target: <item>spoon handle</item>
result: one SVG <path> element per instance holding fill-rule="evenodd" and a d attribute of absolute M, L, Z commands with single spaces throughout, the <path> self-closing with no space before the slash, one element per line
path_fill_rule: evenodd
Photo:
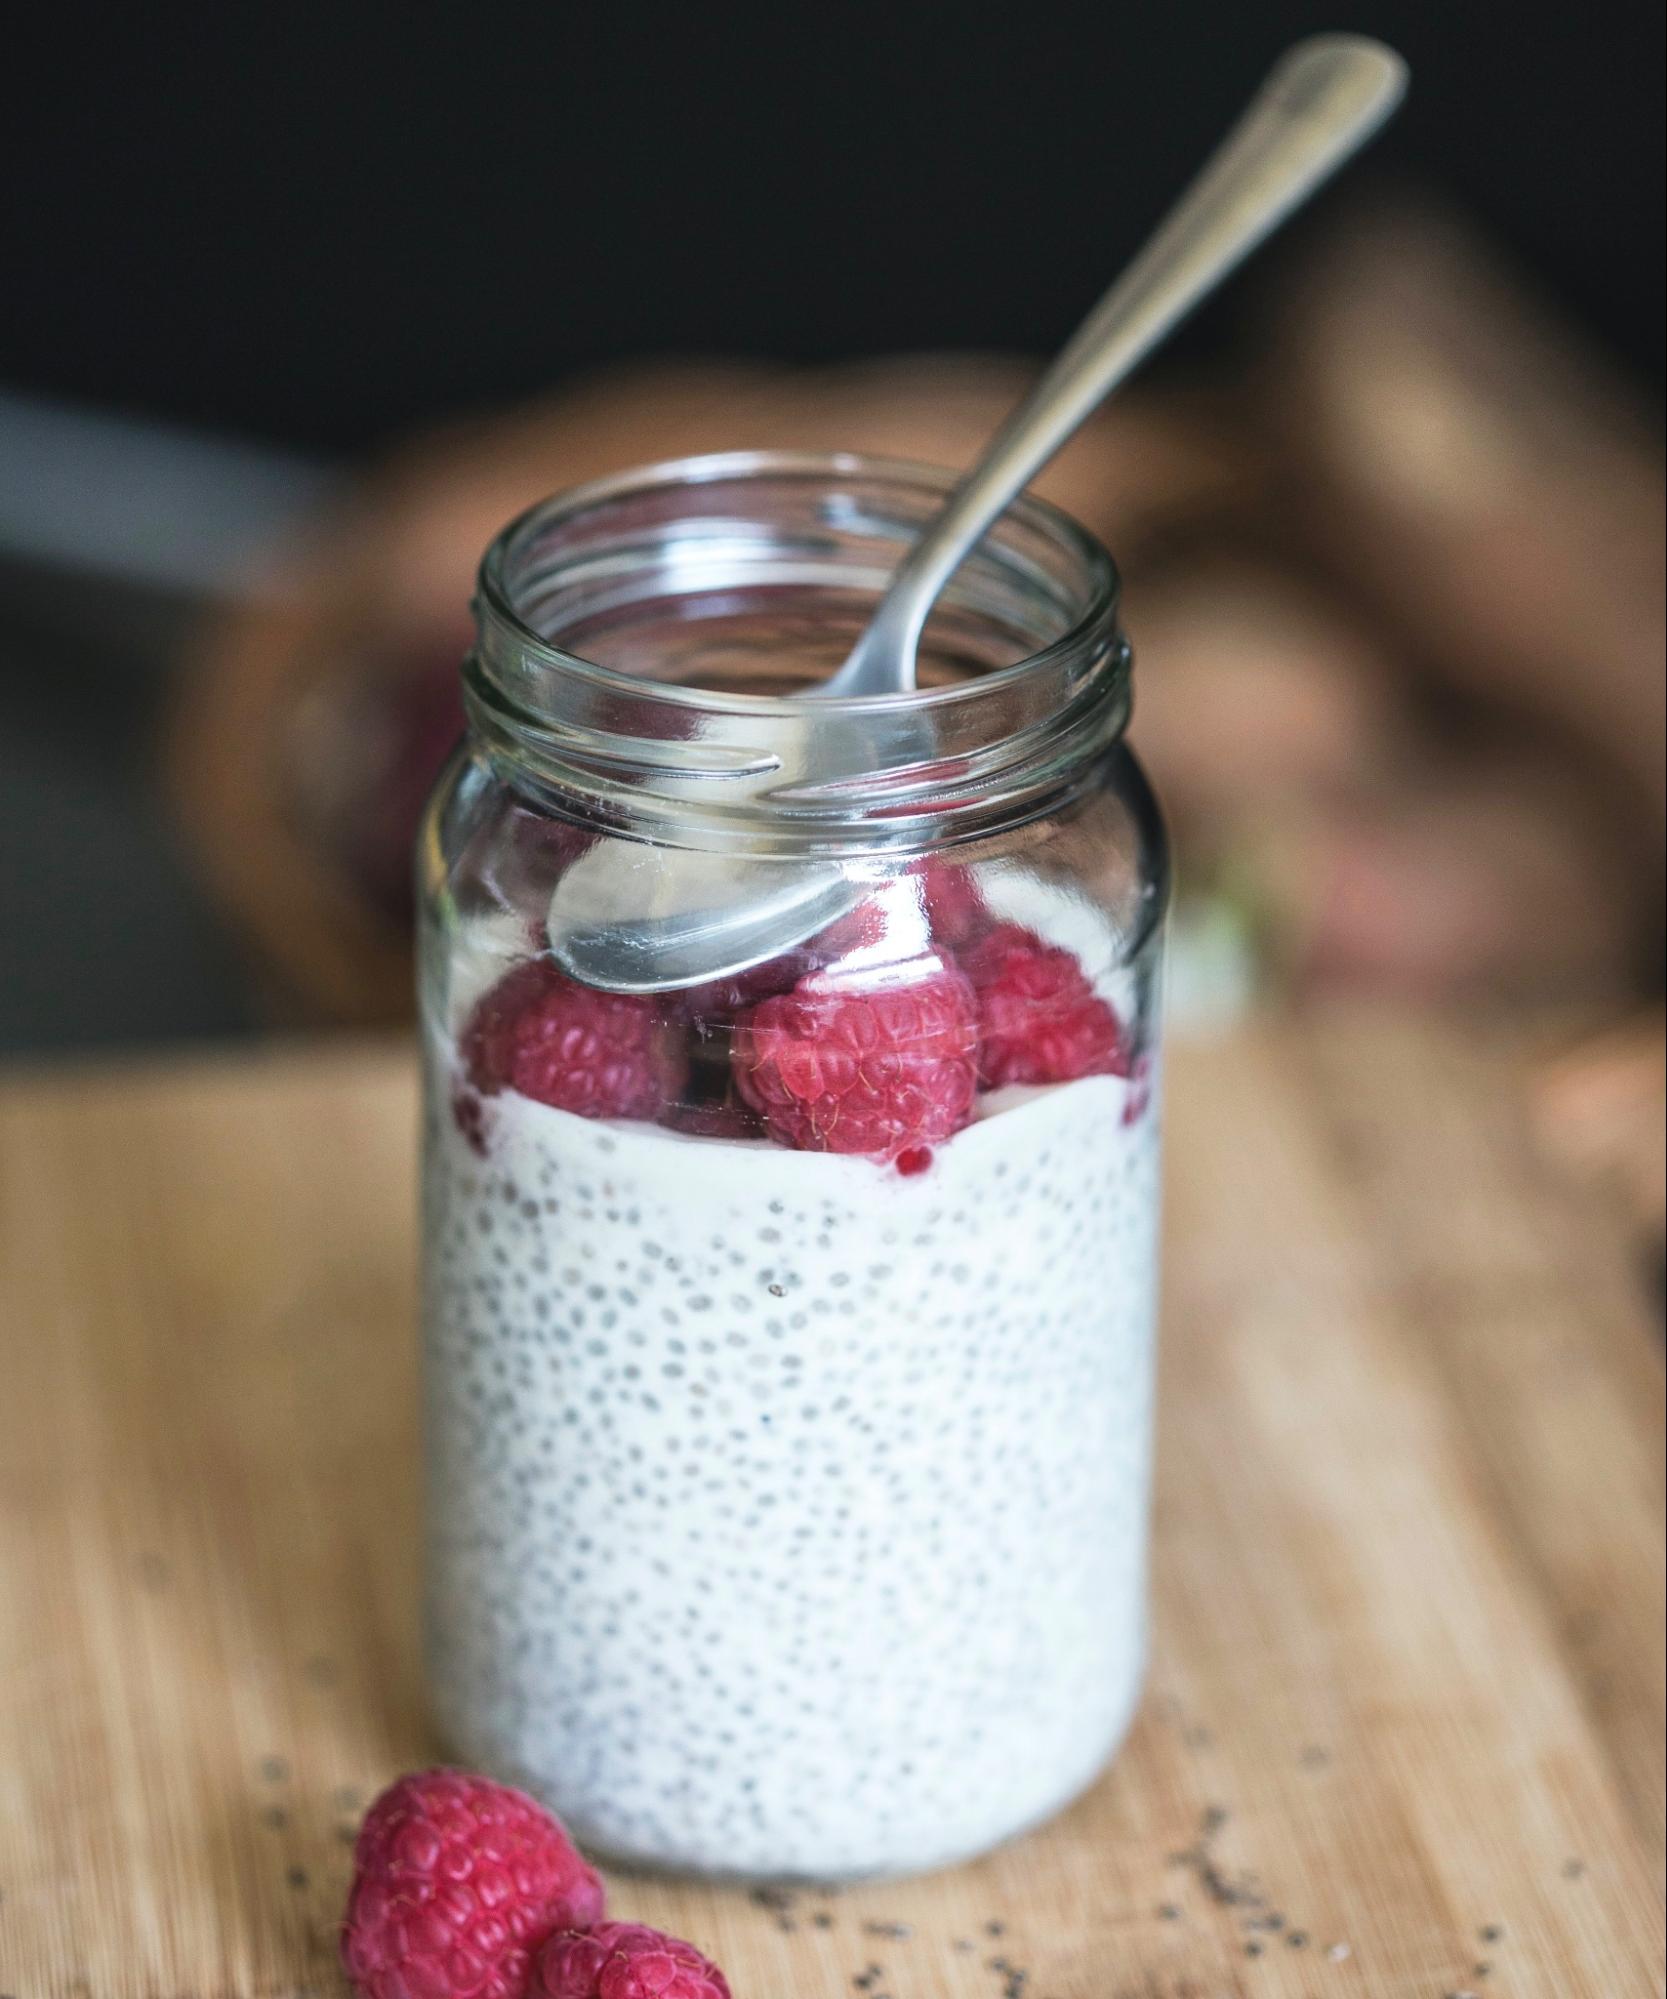
<path fill-rule="evenodd" d="M 1330 33 L 1300 42 L 1279 61 L 1240 120 L 1123 275 L 1114 283 L 1023 403 L 1012 414 L 900 566 L 857 652 L 827 693 L 895 692 L 896 659 L 912 660 L 927 613 L 950 575 L 994 520 L 1105 398 L 1185 315 L 1385 122 L 1406 91 L 1407 66 L 1395 52 L 1366 37 Z M 873 685 L 862 670 L 871 661 Z"/>

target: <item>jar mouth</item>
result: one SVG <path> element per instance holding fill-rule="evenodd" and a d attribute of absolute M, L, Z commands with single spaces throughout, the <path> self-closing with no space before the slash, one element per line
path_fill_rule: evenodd
<path fill-rule="evenodd" d="M 590 513 L 659 489 L 712 487 L 722 482 L 777 479 L 875 482 L 924 491 L 941 503 L 962 476 L 949 468 L 870 454 L 743 449 L 660 461 L 606 475 L 533 504 L 501 530 L 485 551 L 477 574 L 478 603 L 524 646 L 579 676 L 693 705 L 732 706 L 749 713 L 780 711 L 803 698 L 688 687 L 653 681 L 588 658 L 553 642 L 524 613 L 519 599 L 529 563 L 536 561 L 536 543 Z M 884 695 L 817 697 L 824 709 L 856 712 L 951 702 L 974 696 L 994 682 L 1045 669 L 1051 660 L 1079 645 L 1117 612 L 1121 582 L 1113 559 L 1098 539 L 1060 508 L 1027 493 L 1008 506 L 1003 522 L 1022 522 L 1054 541 L 1083 571 L 1085 602 L 1071 626 L 1033 653 L 960 684 Z M 908 542 L 898 541 L 899 559 Z"/>
<path fill-rule="evenodd" d="M 1084 527 L 1029 495 L 1014 503 L 961 564 L 928 623 L 921 654 L 926 683 L 906 693 L 835 697 L 817 691 L 861 630 L 899 561 L 960 476 L 942 468 L 847 453 L 743 451 L 668 461 L 607 476 L 529 507 L 490 544 L 479 569 L 476 644 L 463 670 L 471 723 L 490 756 L 641 837 L 721 845 L 734 836 L 803 848 L 809 827 L 823 843 L 895 846 L 910 836 L 952 838 L 1058 783 L 1120 735 L 1129 711 L 1129 652 L 1117 627 L 1118 576 L 1110 555 Z M 733 606 L 765 621 L 752 649 L 772 670 L 792 656 L 803 686 L 763 692 L 721 681 L 657 677 L 657 647 L 692 658 L 718 650 Z M 797 619 L 797 639 L 771 639 L 769 619 Z"/>

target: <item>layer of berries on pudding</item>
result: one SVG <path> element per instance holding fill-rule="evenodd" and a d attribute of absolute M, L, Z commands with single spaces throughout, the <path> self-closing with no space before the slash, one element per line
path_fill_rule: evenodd
<path fill-rule="evenodd" d="M 540 957 L 494 963 L 429 1031 L 428 1282 L 432 1668 L 443 1721 L 460 1749 L 546 1796 L 591 1846 L 704 1871 L 830 1877 L 917 1870 L 977 1851 L 1053 1811 L 1091 1779 L 1127 1725 L 1142 1670 L 1157 1177 L 1144 970 L 1098 973 L 1090 931 L 1030 881 L 932 863 L 877 890 L 874 908 L 790 959 L 680 995 L 643 998 L 590 993 Z"/>

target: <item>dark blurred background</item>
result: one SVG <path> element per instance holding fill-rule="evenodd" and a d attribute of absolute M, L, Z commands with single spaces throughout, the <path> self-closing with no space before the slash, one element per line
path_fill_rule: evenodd
<path fill-rule="evenodd" d="M 1413 95 L 1368 171 L 1415 176 L 1452 196 L 1624 360 L 1659 379 L 1662 347 L 1661 10 L 1635 0 L 1579 5 L 1381 4 L 1354 18 L 1290 0 L 1177 0 L 1167 6 L 844 4 L 832 7 L 585 5 L 363 9 L 293 2 L 281 8 L 108 8 L 91 27 L 72 10 L 35 10 L 36 56 L 13 67 L 0 145 L 14 202 L 0 370 L 10 382 L 323 451 L 357 450 L 451 409 L 527 396 L 576 371 L 636 354 L 757 353 L 805 362 L 941 347 L 1051 351 L 1196 165 L 1283 44 L 1314 29 L 1357 25 L 1398 45 L 1413 65 Z M 1217 307 L 1197 327 L 1194 346 L 1227 339 L 1234 315 Z"/>
<path fill-rule="evenodd" d="M 1042 357 L 1061 341 L 1215 141 L 1284 43 L 1315 28 L 1361 26 L 1411 59 L 1413 95 L 1387 140 L 1178 341 L 1153 378 L 1222 397 L 1258 466 L 1277 460 L 1284 414 L 1318 407 L 1297 321 L 1370 214 L 1390 216 L 1359 288 L 1419 264 L 1427 241 L 1395 233 L 1404 212 L 1441 217 L 1427 285 L 1439 307 L 1472 242 L 1506 276 L 1454 338 L 1474 359 L 1530 321 L 1556 331 L 1497 395 L 1507 422 L 1525 380 L 1548 411 L 1523 464 L 1559 461 L 1559 424 L 1612 441 L 1556 504 L 1590 527 L 1592 491 L 1657 485 L 1662 337 L 1661 10 L 1636 0 L 1567 7 L 1385 4 L 1350 22 L 1321 7 L 1285 4 L 870 6 L 566 7 L 38 9 L 0 85 L 6 300 L 0 358 L 0 1052 L 243 1032 L 273 1022 L 378 1017 L 338 963 L 323 981 L 282 962 L 236 874 L 251 836 L 192 772 L 267 723 L 259 700 L 214 704 L 266 641 L 205 639 L 249 591 L 260 552 L 330 503 L 340 477 L 443 418 L 516 406 L 625 361 L 699 355 L 818 365 L 948 349 Z M 1411 638 L 1346 560 L 1281 527 L 1273 568 L 1257 521 L 1268 498 L 1210 549 L 1232 546 L 1228 607 L 1298 577 L 1419 670 L 1468 644 L 1461 629 Z M 1625 934 L 1573 968 L 1608 1005 L 1652 993 L 1658 939 L 1627 906 Z M 1564 877 L 1656 879 L 1660 843 L 1647 798 L 1638 818 L 1562 865 Z M 1131 571 L 1131 622 L 1147 590 L 1155 632 L 1177 608 L 1171 570 Z M 348 706 L 321 766 L 391 726 Z M 446 715 L 393 726 L 420 763 Z M 329 537 L 315 540 L 307 595 L 332 568 Z M 1273 497 L 1307 478 L 1288 464 L 1264 488 Z M 1627 674 L 1652 641 L 1622 634 Z M 398 480 L 356 504 L 398 506 Z M 1555 508 L 1534 528 L 1561 546 Z M 1477 649 L 1509 664 L 1509 636 Z M 193 702 L 215 719 L 178 730 Z"/>

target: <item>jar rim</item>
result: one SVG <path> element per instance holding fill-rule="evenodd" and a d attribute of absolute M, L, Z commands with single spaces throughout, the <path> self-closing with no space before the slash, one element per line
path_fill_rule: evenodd
<path fill-rule="evenodd" d="M 957 480 L 952 471 L 846 452 L 742 451 L 683 458 L 615 473 L 532 505 L 494 539 L 481 563 L 476 643 L 464 663 L 465 704 L 479 751 L 553 804 L 640 840 L 833 853 L 888 850 L 1034 817 L 1087 778 L 1094 758 L 1121 737 L 1130 709 L 1129 650 L 1117 623 L 1117 569 L 1096 538 L 1060 510 L 1026 496 L 1004 513 L 961 566 L 940 600 L 949 616 L 991 621 L 1024 656 L 908 693 L 846 697 L 712 687 L 605 665 L 563 645 L 560 635 L 679 598 L 697 602 L 772 586 L 850 590 L 876 603 L 893 569 Z"/>
<path fill-rule="evenodd" d="M 634 495 L 732 480 L 814 477 L 865 479 L 949 495 L 961 473 L 925 462 L 857 452 L 749 449 L 690 455 L 612 472 L 534 502 L 499 531 L 484 552 L 477 574 L 477 597 L 513 640 L 541 662 L 615 692 L 650 693 L 656 701 L 762 718 L 799 710 L 803 695 L 719 690 L 644 679 L 561 646 L 538 631 L 518 606 L 511 569 L 531 538 Z M 1028 491 L 1010 504 L 990 532 L 1009 519 L 1043 533 L 1082 567 L 1087 599 L 1070 626 L 1047 644 L 1010 663 L 940 686 L 867 696 L 816 696 L 818 708 L 831 716 L 932 710 L 961 703 L 1045 674 L 1087 643 L 1117 613 L 1122 583 L 1114 559 L 1097 537 L 1064 510 Z"/>

